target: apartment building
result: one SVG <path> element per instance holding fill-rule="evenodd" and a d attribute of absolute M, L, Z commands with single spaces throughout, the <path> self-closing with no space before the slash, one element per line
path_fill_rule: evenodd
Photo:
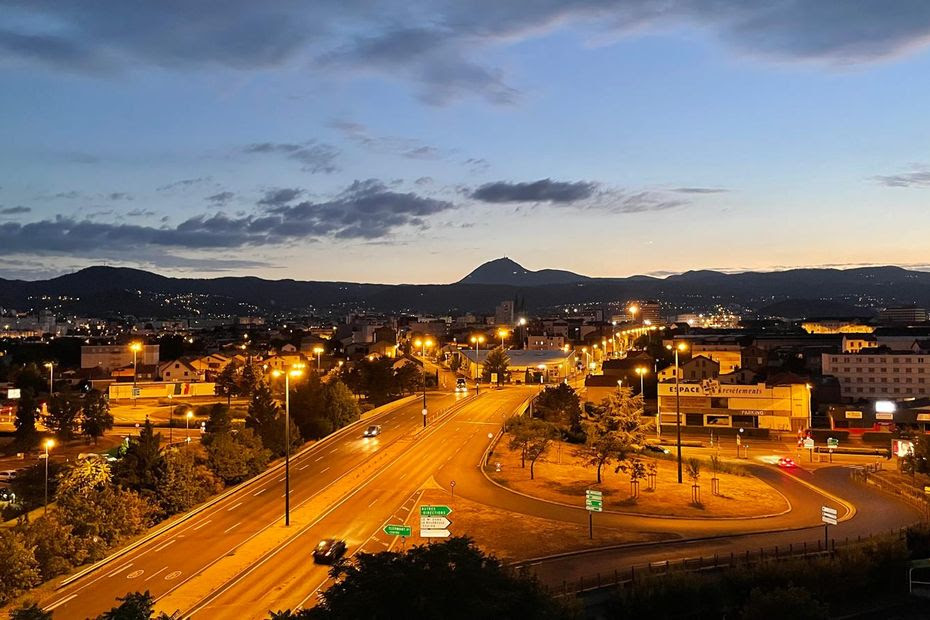
<path fill-rule="evenodd" d="M 911 351 L 891 351 L 879 349 L 863 349 L 859 353 L 823 354 L 822 359 L 823 374 L 836 377 L 840 385 L 842 398 L 850 400 L 903 399 L 930 396 L 930 354 Z"/>

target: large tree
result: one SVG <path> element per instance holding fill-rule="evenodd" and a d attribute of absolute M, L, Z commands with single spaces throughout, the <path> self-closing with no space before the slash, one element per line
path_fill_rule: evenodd
<path fill-rule="evenodd" d="M 581 432 L 581 423 L 582 411 L 579 397 L 574 388 L 562 382 L 555 386 L 548 386 L 537 396 L 534 402 L 534 416 L 541 418 L 573 433 Z"/>
<path fill-rule="evenodd" d="M 79 395 L 67 388 L 53 395 L 49 400 L 47 407 L 48 411 L 44 421 L 46 426 L 54 431 L 58 438 L 64 441 L 72 439 L 77 429 L 77 422 L 81 409 L 82 403 Z"/>
<path fill-rule="evenodd" d="M 596 466 L 597 482 L 601 482 L 602 468 L 613 461 L 623 461 L 629 452 L 640 448 L 644 445 L 646 433 L 652 422 L 642 416 L 643 406 L 642 396 L 632 397 L 630 388 L 622 388 L 603 400 L 593 413 L 593 418 L 587 426 L 587 443 L 578 452 L 588 465 Z"/>
<path fill-rule="evenodd" d="M 115 477 L 118 483 L 134 490 L 151 492 L 155 490 L 158 472 L 163 465 L 163 454 L 160 447 L 162 437 L 160 433 L 155 433 L 152 423 L 147 419 L 138 437 L 129 439 L 129 444 L 124 455 L 116 464 L 114 471 Z"/>
<path fill-rule="evenodd" d="M 96 445 L 98 438 L 103 436 L 106 431 L 112 429 L 113 425 L 113 417 L 110 413 L 108 400 L 100 390 L 93 390 L 84 397 L 83 406 L 83 414 L 81 422 L 81 427 L 82 433 Z"/>
<path fill-rule="evenodd" d="M 238 396 L 240 393 L 242 368 L 238 363 L 233 360 L 226 364 L 226 365 L 218 375 L 215 380 L 215 390 L 218 395 L 225 395 L 227 398 L 227 405 L 231 403 L 231 397 L 234 395 Z"/>
<path fill-rule="evenodd" d="M 331 421 L 334 430 L 338 429 L 359 419 L 360 411 L 358 404 L 350 391 L 345 384 L 338 380 L 333 380 L 326 384 L 323 394 L 324 398 L 324 409 L 327 418 Z"/>
<path fill-rule="evenodd" d="M 417 546 L 403 552 L 359 553 L 352 562 L 336 565 L 332 571 L 335 581 L 322 595 L 322 599 L 316 607 L 296 615 L 284 612 L 277 617 L 330 618 L 451 618 L 505 619 L 530 618 L 545 620 L 571 617 L 568 611 L 557 601 L 544 592 L 535 581 L 516 575 L 497 559 L 484 553 L 467 538 L 456 537 L 437 544 Z"/>
<path fill-rule="evenodd" d="M 22 391 L 20 400 L 17 405 L 16 415 L 14 420 L 16 445 L 20 449 L 24 451 L 30 450 L 38 445 L 39 441 L 39 436 L 36 427 L 36 423 L 39 410 L 39 404 L 34 394 L 30 388 Z"/>
<path fill-rule="evenodd" d="M 37 585 L 42 581 L 38 565 L 31 548 L 27 547 L 25 539 L 21 533 L 11 528 L 0 528 L 0 605 L 4 605 L 24 591 Z"/>
<path fill-rule="evenodd" d="M 496 381 L 498 385 L 504 383 L 508 373 L 510 359 L 505 350 L 501 347 L 497 347 L 488 352 L 483 365 L 482 376 L 482 380 L 486 382 L 491 381 L 492 374 L 496 375 Z"/>
<path fill-rule="evenodd" d="M 230 432 L 215 434 L 207 444 L 208 462 L 211 470 L 227 484 L 236 484 L 256 475 L 266 468 L 271 454 L 262 444 L 261 440 L 252 430 L 247 428 L 235 433 Z"/>
<path fill-rule="evenodd" d="M 550 423 L 543 420 L 533 419 L 530 424 L 530 437 L 526 447 L 526 457 L 530 462 L 530 472 L 531 480 L 534 479 L 534 470 L 535 464 L 548 450 L 553 440 L 557 437 L 558 433 L 557 429 Z"/>
<path fill-rule="evenodd" d="M 164 465 L 158 475 L 156 482 L 156 496 L 161 509 L 168 515 L 186 511 L 223 489 L 223 483 L 205 464 L 198 461 L 195 447 L 188 444 L 176 449 L 171 449 L 165 454 Z"/>
<path fill-rule="evenodd" d="M 272 396 L 270 388 L 262 382 L 253 392 L 249 403 L 247 416 L 245 422 L 246 428 L 252 429 L 261 439 L 263 445 L 270 451 L 273 456 L 280 456 L 284 454 L 286 441 L 285 432 L 285 417 Z M 290 433 L 291 447 L 299 446 L 301 442 L 299 430 L 292 419 Z"/>

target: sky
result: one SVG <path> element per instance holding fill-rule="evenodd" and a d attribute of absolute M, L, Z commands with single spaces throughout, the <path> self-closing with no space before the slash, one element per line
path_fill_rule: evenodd
<path fill-rule="evenodd" d="M 734 271 L 887 264 L 930 269 L 924 246 L 930 220 L 930 4 L 924 0 L 632 0 L 439 1 L 163 0 L 159 2 L 0 0 L 0 277 L 39 279 L 102 263 L 186 276 L 255 275 L 270 278 L 420 283 L 456 281 L 482 262 L 506 255 L 530 269 L 562 268 L 593 276 L 664 275 L 695 269 Z"/>

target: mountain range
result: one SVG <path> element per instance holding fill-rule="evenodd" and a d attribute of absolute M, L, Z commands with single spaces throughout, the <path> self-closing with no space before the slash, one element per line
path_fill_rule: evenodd
<path fill-rule="evenodd" d="M 683 312 L 707 310 L 718 305 L 730 305 L 784 316 L 841 315 L 866 315 L 888 305 L 917 304 L 930 307 L 930 274 L 891 266 L 848 269 L 798 269 L 775 272 L 750 272 L 731 274 L 713 271 L 692 271 L 663 278 L 639 276 L 620 278 L 596 278 L 556 269 L 532 271 L 505 257 L 482 264 L 456 283 L 444 284 L 385 284 L 261 279 L 256 277 L 226 277 L 207 279 L 166 277 L 143 270 L 109 267 L 91 267 L 47 280 L 29 281 L 0 279 L 0 307 L 22 311 L 36 311 L 43 308 L 81 316 L 117 316 L 128 315 L 166 318 L 197 315 L 243 315 L 274 312 L 343 314 L 354 311 L 457 313 L 466 311 L 489 312 L 504 299 L 516 299 L 527 311 L 623 301 L 631 299 L 660 299 L 668 308 Z"/>

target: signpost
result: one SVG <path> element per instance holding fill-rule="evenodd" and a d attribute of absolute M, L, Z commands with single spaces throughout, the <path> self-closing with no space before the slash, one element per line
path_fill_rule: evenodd
<path fill-rule="evenodd" d="M 589 538 L 593 539 L 593 512 L 602 512 L 602 508 L 603 504 L 601 491 L 588 489 L 586 490 L 585 507 L 589 515 Z"/>
<path fill-rule="evenodd" d="M 424 538 L 444 538 L 449 537 L 451 533 L 448 528 L 452 523 L 447 517 L 453 511 L 449 506 L 441 505 L 422 505 L 420 508 L 420 536 Z"/>
<path fill-rule="evenodd" d="M 813 460 L 812 456 L 814 447 L 814 441 L 812 437 L 808 437 L 803 440 L 803 447 L 809 451 L 809 462 Z"/>
<path fill-rule="evenodd" d="M 390 536 L 402 536 L 407 537 L 412 534 L 412 527 L 407 525 L 402 525 L 388 524 L 383 529 L 384 533 Z"/>
<path fill-rule="evenodd" d="M 821 518 L 824 524 L 825 540 L 825 549 L 829 551 L 829 546 L 828 527 L 831 525 L 837 525 L 837 518 L 838 514 L 836 509 L 826 506 L 822 506 Z"/>

